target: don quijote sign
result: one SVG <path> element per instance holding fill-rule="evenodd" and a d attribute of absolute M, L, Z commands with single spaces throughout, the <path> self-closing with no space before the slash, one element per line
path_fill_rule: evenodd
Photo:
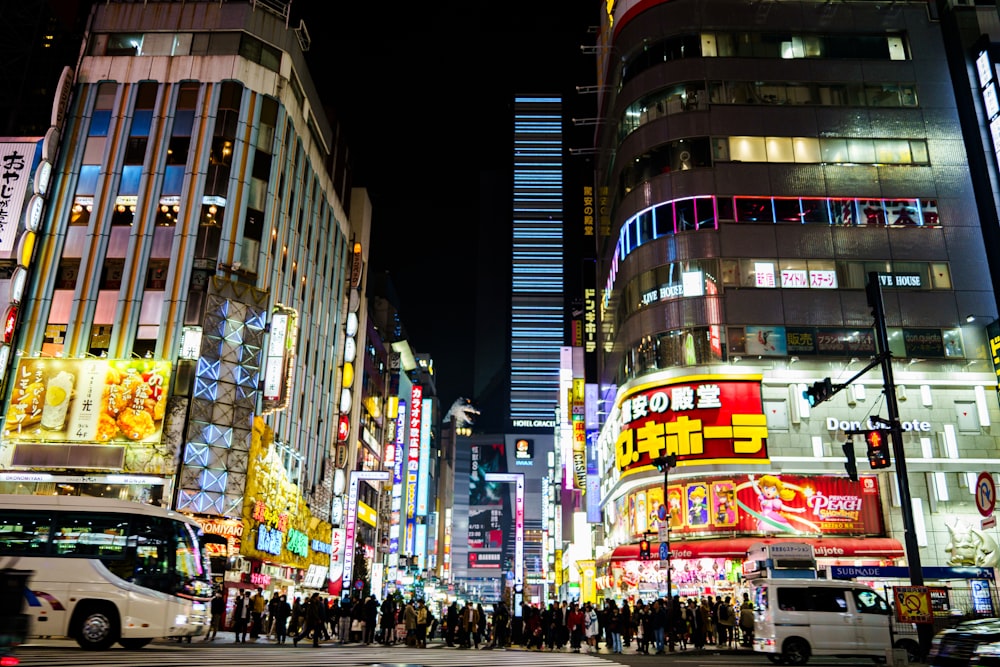
<path fill-rule="evenodd" d="M 870 418 L 864 421 L 858 421 L 840 420 L 835 417 L 828 417 L 826 424 L 828 431 L 845 431 L 876 430 L 886 428 L 880 423 L 876 423 Z M 905 432 L 931 432 L 931 426 L 930 422 L 915 420 L 901 422 L 901 429 Z"/>

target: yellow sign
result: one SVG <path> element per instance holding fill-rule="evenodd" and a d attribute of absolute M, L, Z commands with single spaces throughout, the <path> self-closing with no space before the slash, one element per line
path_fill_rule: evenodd
<path fill-rule="evenodd" d="M 893 591 L 897 621 L 905 623 L 919 623 L 926 624 L 933 623 L 934 619 L 931 603 L 931 595 L 927 586 L 894 586 Z"/>
<path fill-rule="evenodd" d="M 150 359 L 119 360 L 99 359 L 26 358 L 20 361 L 13 382 L 13 393 L 3 428 L 3 437 L 5 441 L 73 443 L 159 442 L 166 405 L 171 368 L 170 362 Z"/>

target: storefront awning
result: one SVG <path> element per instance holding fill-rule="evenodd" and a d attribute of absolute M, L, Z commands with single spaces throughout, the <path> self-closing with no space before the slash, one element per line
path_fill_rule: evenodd
<path fill-rule="evenodd" d="M 764 538 L 756 537 L 740 537 L 729 539 L 714 539 L 671 542 L 671 557 L 677 559 L 700 558 L 745 558 L 748 550 L 753 544 L 766 543 L 794 542 L 810 544 L 814 547 L 817 558 L 830 558 L 881 559 L 900 558 L 905 555 L 904 547 L 897 539 L 885 537 Z M 601 561 L 619 562 L 639 559 L 639 544 L 635 543 L 616 547 L 608 560 L 606 556 Z M 659 545 L 653 542 L 650 550 L 653 555 L 657 554 Z"/>

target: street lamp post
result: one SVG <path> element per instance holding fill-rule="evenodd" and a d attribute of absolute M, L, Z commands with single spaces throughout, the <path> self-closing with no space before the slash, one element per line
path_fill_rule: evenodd
<path fill-rule="evenodd" d="M 652 462 L 664 474 L 663 487 L 665 518 L 666 540 L 667 549 L 666 554 L 667 580 L 667 587 L 668 621 L 673 621 L 670 617 L 673 612 L 672 576 L 670 538 L 670 511 L 668 485 L 670 469 L 676 466 L 677 460 L 677 454 L 670 454 L 659 457 Z M 667 630 L 669 652 L 675 651 L 673 634 Z"/>

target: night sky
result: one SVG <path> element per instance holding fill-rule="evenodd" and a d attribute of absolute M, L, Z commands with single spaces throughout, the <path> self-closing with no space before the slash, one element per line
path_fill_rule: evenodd
<path fill-rule="evenodd" d="M 507 308 L 475 303 L 479 225 L 510 219 L 509 177 L 504 174 L 510 160 L 510 107 L 514 92 L 560 92 L 593 82 L 587 66 L 594 63 L 582 55 L 579 46 L 587 41 L 586 26 L 595 24 L 599 2 L 584 0 L 537 0 L 531 3 L 413 3 L 390 5 L 375 3 L 339 3 L 299 2 L 292 5 L 292 26 L 304 17 L 313 45 L 307 57 L 318 90 L 346 132 L 353 155 L 355 185 L 367 188 L 374 208 L 369 272 L 389 271 L 399 295 L 401 318 L 416 351 L 431 353 L 435 363 L 438 393 L 445 408 L 458 396 L 472 397 L 476 307 L 499 327 L 509 327 Z M 506 200 L 489 199 L 495 214 L 485 218 L 480 206 L 484 187 L 498 194 L 506 189 Z M 472 180 L 479 171 L 479 189 Z"/>

